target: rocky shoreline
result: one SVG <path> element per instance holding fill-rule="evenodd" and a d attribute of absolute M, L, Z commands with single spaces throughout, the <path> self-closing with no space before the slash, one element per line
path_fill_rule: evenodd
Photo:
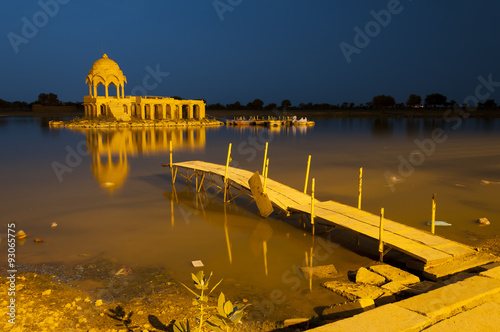
<path fill-rule="evenodd" d="M 174 320 L 186 321 L 188 318 L 194 326 L 198 312 L 192 304 L 193 296 L 177 281 L 172 278 L 169 272 L 161 268 L 145 267 L 134 270 L 123 268 L 109 262 L 98 260 L 86 265 L 80 265 L 72 268 L 41 265 L 19 266 L 15 282 L 15 295 L 9 289 L 11 281 L 4 276 L 0 276 L 0 315 L 5 318 L 0 322 L 0 330 L 12 332 L 33 331 L 85 331 L 89 332 L 172 331 Z M 248 321 L 246 314 L 240 330 L 260 332 L 280 329 L 280 324 L 264 321 Z M 8 307 L 10 297 L 15 299 L 14 312 Z M 210 305 L 217 306 L 216 296 L 211 296 L 209 301 Z M 12 322 L 9 312 L 14 313 Z M 126 321 L 120 312 L 130 320 Z"/>
<path fill-rule="evenodd" d="M 0 276 L 0 315 L 5 318 L 0 323 L 0 330 L 15 332 L 28 331 L 107 331 L 112 332 L 143 331 L 172 331 L 172 321 L 189 319 L 193 324 L 197 313 L 192 304 L 193 297 L 165 268 L 154 266 L 129 268 L 110 258 L 100 257 L 91 259 L 84 263 L 71 267 L 47 265 L 35 265 L 17 266 L 15 286 L 15 324 L 8 323 L 10 282 L 6 275 Z M 378 271 L 385 265 L 371 264 L 367 269 L 361 268 L 349 277 L 339 275 L 332 266 L 323 272 L 322 267 L 316 267 L 311 271 L 303 271 L 304 275 L 314 274 L 315 279 L 322 279 L 322 286 L 350 300 L 323 308 L 323 312 L 318 317 L 288 320 L 276 322 L 265 319 L 259 320 L 252 319 L 250 312 L 246 312 L 239 330 L 256 332 L 273 331 L 302 331 L 322 324 L 351 316 L 374 308 L 382 299 L 392 303 L 396 299 L 390 298 L 385 299 L 379 293 L 397 293 L 399 298 L 407 298 L 461 280 L 457 275 L 448 281 L 433 283 L 426 281 L 418 282 L 417 277 L 405 273 L 407 281 L 402 282 L 400 274 L 396 283 L 394 277 L 386 277 L 383 271 Z M 484 241 L 478 250 L 496 254 L 500 252 L 500 239 L 497 237 Z M 243 303 L 248 292 L 237 288 L 227 294 L 231 299 Z M 132 313 L 127 327 L 117 314 L 120 310 L 126 315 Z M 382 284 L 375 277 L 379 278 L 373 271 L 384 276 L 385 286 L 366 286 L 366 284 Z M 215 306 L 217 300 L 215 296 L 211 296 L 210 304 Z M 296 315 L 289 308 L 290 319 Z M 292 326 L 284 327 L 295 322 L 300 324 Z M 462 273 L 466 278 L 471 273 Z M 373 293 L 365 293 L 373 288 Z M 401 286 L 409 283 L 414 286 Z M 386 269 L 395 270 L 386 265 Z M 389 286 L 398 286 L 396 290 Z"/>
<path fill-rule="evenodd" d="M 225 124 L 219 120 L 205 118 L 200 120 L 191 119 L 171 120 L 139 120 L 123 121 L 107 119 L 103 119 L 87 118 L 83 117 L 67 121 L 50 121 L 49 124 L 52 127 L 83 128 L 133 128 L 156 127 L 188 127 L 211 126 L 221 126 Z"/>

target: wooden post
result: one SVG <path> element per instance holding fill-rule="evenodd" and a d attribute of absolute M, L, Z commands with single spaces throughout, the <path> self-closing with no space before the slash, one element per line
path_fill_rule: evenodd
<path fill-rule="evenodd" d="M 173 228 L 175 224 L 174 213 L 174 200 L 173 193 L 172 191 L 171 204 L 171 225 Z"/>
<path fill-rule="evenodd" d="M 306 174 L 304 190 L 304 194 L 308 193 L 307 192 L 308 179 L 310 170 L 311 159 L 311 155 L 309 155 L 308 160 Z"/>
<path fill-rule="evenodd" d="M 172 164 L 173 163 L 173 159 L 172 155 L 173 151 L 172 146 L 172 139 L 169 143 L 170 153 L 170 163 L 169 163 L 171 171 L 172 177 L 172 183 L 176 182 L 175 181 L 174 173 Z"/>
<path fill-rule="evenodd" d="M 265 147 L 265 151 L 263 165 L 262 175 L 264 175 L 266 167 L 267 156 L 268 148 L 268 143 L 267 141 Z"/>
<path fill-rule="evenodd" d="M 380 255 L 380 262 L 383 262 L 383 255 L 384 249 L 383 240 L 384 216 L 384 208 L 381 208 L 380 216 L 379 235 L 379 248 L 378 248 Z"/>
<path fill-rule="evenodd" d="M 266 160 L 264 172 L 264 177 L 263 192 L 265 195 L 266 191 L 267 179 L 268 174 L 269 162 L 269 158 Z"/>
<path fill-rule="evenodd" d="M 263 252 L 264 258 L 265 272 L 266 277 L 268 275 L 268 271 L 267 254 L 267 241 L 264 240 L 263 243 Z"/>
<path fill-rule="evenodd" d="M 224 218 L 225 218 L 224 222 L 224 226 L 226 242 L 228 252 L 229 260 L 230 264 L 232 264 L 232 254 L 231 245 L 230 241 L 229 236 L 228 226 L 226 205 L 224 203 Z"/>
<path fill-rule="evenodd" d="M 315 232 L 314 215 L 314 207 L 315 183 L 315 178 L 313 178 L 312 181 L 311 202 L 311 219 L 312 233 L 314 237 Z"/>
<path fill-rule="evenodd" d="M 310 251 L 310 261 L 309 278 L 309 284 L 310 292 L 312 292 L 312 288 L 313 270 L 313 249 L 311 246 Z"/>
<path fill-rule="evenodd" d="M 431 230 L 432 234 L 435 234 L 435 223 L 436 205 L 436 194 L 433 194 L 432 199 L 432 206 L 431 223 Z"/>
<path fill-rule="evenodd" d="M 360 167 L 359 174 L 359 179 L 358 196 L 358 209 L 361 209 L 361 205 L 362 191 L 362 173 L 363 169 L 364 168 Z"/>
<path fill-rule="evenodd" d="M 225 169 L 224 182 L 224 203 L 226 202 L 227 192 L 227 186 L 228 182 L 227 177 L 228 169 L 231 158 L 230 159 L 232 143 L 229 143 L 226 165 Z"/>

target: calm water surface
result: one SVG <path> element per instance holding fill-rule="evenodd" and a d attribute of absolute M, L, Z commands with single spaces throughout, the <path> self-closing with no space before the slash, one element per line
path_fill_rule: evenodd
<path fill-rule="evenodd" d="M 421 229 L 430 229 L 424 223 L 430 219 L 431 195 L 437 193 L 437 219 L 453 223 L 452 227 L 437 227 L 438 234 L 475 246 L 480 240 L 500 234 L 500 120 L 469 119 L 460 124 L 445 122 L 439 119 L 321 119 L 311 128 L 292 127 L 279 129 L 226 127 L 195 129 L 86 130 L 50 129 L 47 125 L 48 118 L 0 118 L 1 182 L 2 250 L 6 250 L 6 224 L 16 220 L 17 228 L 32 234 L 27 242 L 18 248 L 18 264 L 51 264 L 73 266 L 101 257 L 132 267 L 153 265 L 168 268 L 178 280 L 189 282 L 189 273 L 196 271 L 190 261 L 201 260 L 205 265 L 204 270 L 225 278 L 225 288 L 254 302 L 254 309 L 273 318 L 281 318 L 278 312 L 296 310 L 298 315 L 312 315 L 314 307 L 333 303 L 340 298 L 323 291 L 317 283 L 311 294 L 307 282 L 299 278 L 297 268 L 303 264 L 305 252 L 314 246 L 320 264 L 334 264 L 342 275 L 375 259 L 326 241 L 313 241 L 308 230 L 304 230 L 294 218 L 281 219 L 279 215 L 263 220 L 257 216 L 255 206 L 244 198 L 225 209 L 220 196 L 211 191 L 199 195 L 179 177 L 173 189 L 169 169 L 160 167 L 169 160 L 168 141 L 174 144 L 174 161 L 199 160 L 223 164 L 226 158 L 228 143 L 233 144 L 232 165 L 253 171 L 262 170 L 264 142 L 269 142 L 269 177 L 303 191 L 307 156 L 312 155 L 311 177 L 316 178 L 316 197 L 321 200 L 334 200 L 356 206 L 359 167 L 363 167 L 363 209 L 376 213 L 384 206 L 387 217 Z M 473 221 L 485 216 L 492 222 L 489 227 L 480 227 Z M 44 244 L 32 243 L 34 237 L 43 238 Z M 264 241 L 267 246 L 267 258 L 264 254 Z M 52 221 L 59 227 L 50 228 Z"/>

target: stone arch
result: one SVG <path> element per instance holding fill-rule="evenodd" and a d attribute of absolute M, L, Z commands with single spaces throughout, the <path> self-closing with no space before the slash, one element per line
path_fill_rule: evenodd
<path fill-rule="evenodd" d="M 163 115 L 162 114 L 163 108 L 161 104 L 155 104 L 154 107 L 154 115 L 155 119 L 163 119 Z"/>
<path fill-rule="evenodd" d="M 202 118 L 201 117 L 200 110 L 200 106 L 198 104 L 194 104 L 193 107 L 193 118 L 198 119 Z"/>
<path fill-rule="evenodd" d="M 164 113 L 165 115 L 165 119 L 168 120 L 172 120 L 172 108 L 170 104 L 167 104 L 164 106 L 166 109 Z"/>
<path fill-rule="evenodd" d="M 111 93 L 111 91 L 116 91 L 116 95 L 114 95 L 118 98 L 120 97 L 120 93 L 119 84 L 117 84 L 114 82 L 108 82 L 107 88 L 108 90 L 108 96 L 110 97 L 114 97 Z M 115 89 L 111 90 L 109 89 L 111 85 L 114 85 L 115 87 Z"/>
<path fill-rule="evenodd" d="M 188 119 L 189 117 L 189 106 L 187 105 L 181 105 L 182 118 L 184 119 Z"/>

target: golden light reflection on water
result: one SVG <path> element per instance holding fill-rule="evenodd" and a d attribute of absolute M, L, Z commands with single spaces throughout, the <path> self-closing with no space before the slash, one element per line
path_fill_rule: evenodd
<path fill-rule="evenodd" d="M 170 150 L 170 142 L 172 142 L 173 149 L 178 150 L 204 151 L 206 143 L 206 127 L 199 127 L 197 128 L 165 128 L 133 129 L 87 130 L 77 130 L 85 133 L 87 150 L 92 157 L 92 163 L 91 170 L 95 177 L 101 188 L 112 194 L 116 190 L 122 187 L 129 173 L 130 169 L 128 158 L 143 155 L 150 155 L 159 154 Z"/>

